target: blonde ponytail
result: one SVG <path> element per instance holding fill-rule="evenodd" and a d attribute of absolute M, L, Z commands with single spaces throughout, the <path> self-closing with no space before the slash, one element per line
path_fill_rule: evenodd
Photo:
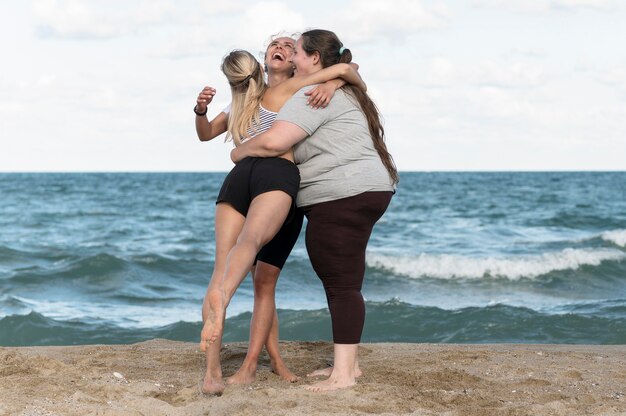
<path fill-rule="evenodd" d="M 235 50 L 225 57 L 221 68 L 227 78 L 231 88 L 232 97 L 231 110 L 229 115 L 226 140 L 233 140 L 235 145 L 239 145 L 244 138 L 255 134 L 253 129 L 259 122 L 259 108 L 263 95 L 267 89 L 262 68 L 258 61 L 249 52 L 241 50 Z"/>

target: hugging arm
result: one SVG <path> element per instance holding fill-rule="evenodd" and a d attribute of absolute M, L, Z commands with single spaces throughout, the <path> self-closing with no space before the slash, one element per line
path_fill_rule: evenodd
<path fill-rule="evenodd" d="M 310 97 L 307 104 L 315 108 L 321 107 L 325 107 L 332 98 L 336 89 L 340 88 L 346 84 L 352 84 L 365 91 L 367 87 L 357 71 L 358 65 L 355 64 L 339 63 L 320 70 L 310 74 L 294 77 L 280 84 L 277 88 L 281 96 L 283 101 L 285 101 L 302 88 L 309 85 L 321 84 L 311 91 L 317 90 L 312 98 Z"/>
<path fill-rule="evenodd" d="M 304 93 L 308 97 L 307 104 L 313 108 L 326 107 L 333 97 L 336 90 L 351 82 L 349 82 L 342 78 L 335 78 L 318 85 Z M 353 84 L 365 92 L 366 92 L 368 88 L 358 73 L 359 65 L 352 62 L 348 64 L 356 73 L 360 80 L 360 82 Z"/>
<path fill-rule="evenodd" d="M 257 157 L 272 157 L 281 155 L 288 151 L 293 146 L 310 135 L 307 132 L 297 125 L 287 121 L 279 120 L 267 131 L 257 136 L 252 140 L 248 140 L 235 148 L 231 152 L 231 158 L 233 162 L 237 163 L 246 157 L 252 156 Z"/>

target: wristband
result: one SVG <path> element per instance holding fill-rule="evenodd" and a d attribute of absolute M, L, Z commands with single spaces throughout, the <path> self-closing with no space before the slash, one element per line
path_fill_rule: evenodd
<path fill-rule="evenodd" d="M 197 105 L 195 105 L 193 110 L 196 115 L 198 116 L 202 116 L 206 115 L 208 110 L 208 106 L 206 107 L 204 112 L 203 113 L 199 113 L 197 110 Z"/>

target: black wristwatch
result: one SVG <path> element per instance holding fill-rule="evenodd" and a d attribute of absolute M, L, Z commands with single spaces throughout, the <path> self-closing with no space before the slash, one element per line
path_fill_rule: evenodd
<path fill-rule="evenodd" d="M 193 110 L 196 115 L 198 116 L 202 116 L 206 115 L 208 110 L 208 106 L 206 107 L 204 112 L 202 113 L 198 112 L 197 109 L 197 105 L 195 105 Z"/>

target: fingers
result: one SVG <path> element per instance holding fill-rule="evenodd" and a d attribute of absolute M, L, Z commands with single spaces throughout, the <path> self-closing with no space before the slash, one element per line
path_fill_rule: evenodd
<path fill-rule="evenodd" d="M 212 100 L 216 93 L 215 89 L 211 87 L 205 86 L 201 92 L 199 94 L 197 100 L 197 104 L 200 105 L 208 105 Z"/>
<path fill-rule="evenodd" d="M 305 95 L 309 97 L 307 101 L 307 105 L 314 109 L 323 108 L 327 106 L 330 101 L 330 97 L 324 91 L 320 91 L 317 87 L 309 91 L 305 92 Z"/>
<path fill-rule="evenodd" d="M 330 100 L 329 99 L 329 98 L 322 94 L 312 94 L 307 103 L 312 109 L 325 108 L 328 104 Z"/>

